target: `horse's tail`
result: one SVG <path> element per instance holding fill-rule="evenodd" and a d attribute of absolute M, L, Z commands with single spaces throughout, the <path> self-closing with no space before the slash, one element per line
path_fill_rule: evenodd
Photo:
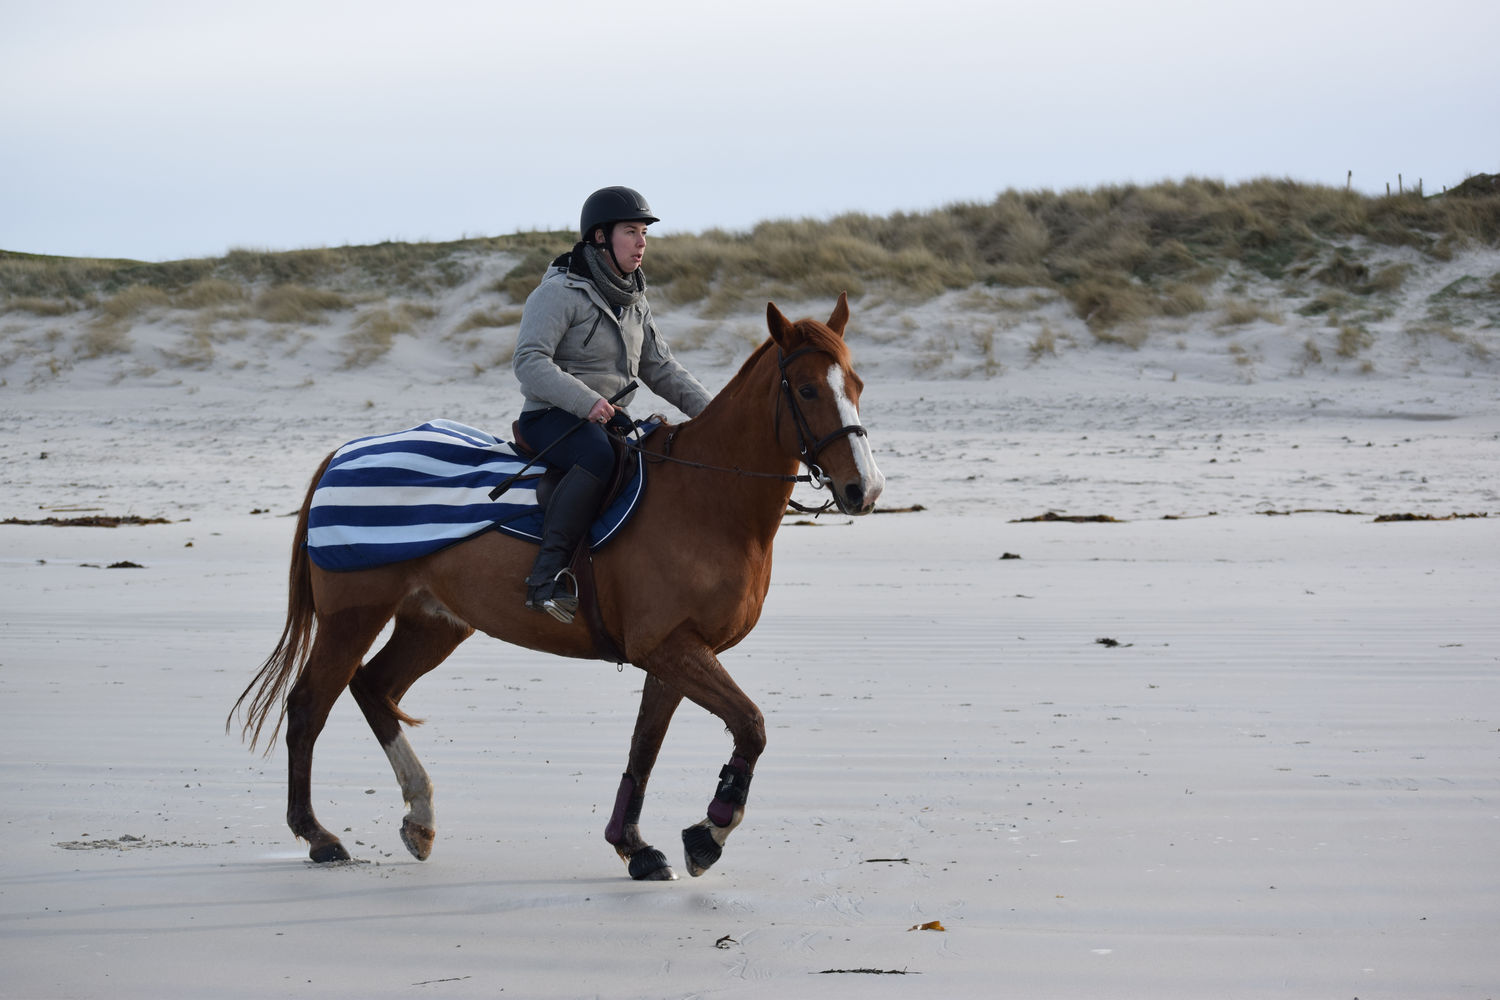
<path fill-rule="evenodd" d="M 283 696 L 295 676 L 300 674 L 310 651 L 315 611 L 310 572 L 310 561 L 305 544 L 312 494 L 334 456 L 330 452 L 313 476 L 298 516 L 289 571 L 288 617 L 277 645 L 235 704 L 226 720 L 226 732 L 232 727 L 235 715 L 250 697 L 242 729 L 242 738 L 249 737 L 252 751 L 256 746 L 273 707 L 278 707 L 275 724 L 266 748 L 266 754 L 274 747 L 285 712 Z"/>

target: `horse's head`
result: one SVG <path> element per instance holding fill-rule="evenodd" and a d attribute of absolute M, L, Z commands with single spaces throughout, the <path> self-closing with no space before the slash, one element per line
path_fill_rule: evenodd
<path fill-rule="evenodd" d="M 871 513 L 885 481 L 875 462 L 864 429 L 859 422 L 858 406 L 863 383 L 852 367 L 850 353 L 842 335 L 849 316 L 847 296 L 842 293 L 827 324 L 807 318 L 791 323 L 772 302 L 767 305 L 767 319 L 771 337 L 779 351 L 778 437 L 784 446 L 795 450 L 802 462 L 829 487 L 837 507 L 845 513 L 855 515 Z"/>

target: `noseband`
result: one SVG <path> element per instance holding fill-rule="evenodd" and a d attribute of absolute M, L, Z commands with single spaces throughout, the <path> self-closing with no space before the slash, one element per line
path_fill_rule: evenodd
<path fill-rule="evenodd" d="M 814 347 L 804 346 L 789 354 L 778 353 L 781 392 L 786 401 L 798 438 L 799 458 L 808 469 L 813 481 L 824 487 L 831 487 L 831 482 L 816 463 L 821 451 L 832 443 L 850 435 L 868 436 L 866 428 L 861 425 L 845 425 L 816 440 L 810 425 L 801 408 L 796 394 L 791 387 L 787 371 L 789 364 L 797 358 L 816 351 Z M 781 407 L 777 407 L 775 414 L 775 432 L 778 439 L 780 432 Z"/>

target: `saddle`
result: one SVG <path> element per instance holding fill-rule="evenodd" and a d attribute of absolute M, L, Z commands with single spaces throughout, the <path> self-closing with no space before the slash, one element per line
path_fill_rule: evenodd
<path fill-rule="evenodd" d="M 622 437 L 610 432 L 608 437 L 614 452 L 612 471 L 600 505 L 601 512 L 609 507 L 621 494 L 630 477 L 631 466 L 627 460 L 630 456 L 630 451 Z M 538 505 L 545 509 L 556 486 L 567 470 L 549 465 L 543 460 L 542 467 L 536 475 L 536 497 Z M 512 442 L 516 451 L 523 459 L 536 460 L 537 450 L 524 440 L 518 419 L 511 424 Z"/>
<path fill-rule="evenodd" d="M 569 568 L 577 583 L 580 614 L 589 631 L 597 659 L 623 664 L 626 658 L 618 640 L 610 634 L 604 624 L 598 601 L 598 591 L 588 537 L 585 532 L 571 556 Z M 612 471 L 596 516 L 611 506 L 624 490 L 632 476 L 631 453 L 623 437 L 611 432 L 608 436 L 614 452 Z M 536 491 L 537 503 L 545 510 L 554 488 L 568 470 L 547 465 L 537 476 Z M 535 459 L 538 451 L 524 440 L 518 419 L 511 426 L 513 444 L 518 454 L 527 459 Z M 643 466 L 640 473 L 644 477 L 645 471 Z"/>

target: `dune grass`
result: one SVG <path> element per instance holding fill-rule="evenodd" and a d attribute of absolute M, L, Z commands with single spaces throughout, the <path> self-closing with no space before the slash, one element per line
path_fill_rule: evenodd
<path fill-rule="evenodd" d="M 327 321 L 326 313 L 348 308 L 353 304 L 347 295 L 333 289 L 290 283 L 272 285 L 255 296 L 254 313 L 260 318 L 272 323 L 301 325 L 316 324 Z"/>
<path fill-rule="evenodd" d="M 460 335 L 471 331 L 506 327 L 518 325 L 522 316 L 522 310 L 515 308 L 489 308 L 473 310 L 452 331 L 452 335 Z"/>
<path fill-rule="evenodd" d="M 74 299 L 23 295 L 16 295 L 0 303 L 0 313 L 11 312 L 27 313 L 39 317 L 53 317 L 66 315 L 84 308 L 84 304 Z"/>
<path fill-rule="evenodd" d="M 1315 298 L 1298 311 L 1344 321 L 1368 299 L 1401 292 L 1411 265 L 1376 261 L 1370 248 L 1397 248 L 1434 260 L 1447 260 L 1464 245 L 1500 245 L 1500 199 L 1488 185 L 1467 185 L 1431 198 L 1413 192 L 1374 198 L 1347 189 L 1268 178 L 1234 185 L 1192 177 L 1181 181 L 1058 191 L 1005 191 L 987 203 L 958 203 L 924 213 L 765 221 L 750 229 L 653 237 L 646 268 L 654 297 L 671 304 L 691 304 L 707 319 L 732 315 L 767 299 L 796 303 L 878 293 L 882 300 L 913 304 L 968 287 L 1035 289 L 1062 298 L 1100 340 L 1137 343 L 1145 324 L 1159 318 L 1191 315 L 1212 308 L 1208 292 L 1220 282 L 1271 281 Z M 0 250 L 0 311 L 57 317 L 86 308 L 119 323 L 152 309 L 176 308 L 303 326 L 375 300 L 431 298 L 475 278 L 500 253 L 513 261 L 505 276 L 487 283 L 454 333 L 507 325 L 556 255 L 572 247 L 571 232 L 533 232 L 439 243 L 397 243 L 275 252 L 237 248 L 221 258 L 153 263 L 47 257 Z M 1449 305 L 1500 315 L 1500 275 L 1480 277 L 1449 296 Z M 1223 320 L 1234 326 L 1254 318 L 1233 308 Z M 412 321 L 394 316 L 393 329 Z"/>
<path fill-rule="evenodd" d="M 168 307 L 170 299 L 166 293 L 160 289 L 149 285 L 131 285 L 124 287 L 99 304 L 98 308 L 101 315 L 113 321 L 126 321 L 152 309 Z"/>
<path fill-rule="evenodd" d="M 1343 189 L 1270 179 L 1234 185 L 1191 178 L 1181 182 L 1057 192 L 1005 192 L 988 204 L 958 204 L 920 215 L 842 215 L 832 219 L 766 222 L 745 233 L 713 233 L 664 239 L 652 248 L 650 275 L 673 301 L 706 301 L 710 313 L 729 313 L 746 298 L 780 294 L 809 299 L 879 287 L 918 300 L 974 284 L 1055 289 L 1097 333 L 1157 316 L 1180 316 L 1206 308 L 1203 289 L 1233 268 L 1277 281 L 1307 278 L 1360 295 L 1398 291 L 1410 268 L 1395 264 L 1373 274 L 1349 246 L 1356 241 L 1388 247 L 1410 247 L 1435 259 L 1446 259 L 1456 246 L 1500 241 L 1500 198 L 1423 197 L 1413 194 L 1374 198 Z"/>
<path fill-rule="evenodd" d="M 379 306 L 362 313 L 356 320 L 352 328 L 342 339 L 345 352 L 344 367 L 349 368 L 365 367 L 388 353 L 398 335 L 416 333 L 421 324 L 432 319 L 436 314 L 436 310 L 425 305 L 408 302 L 398 302 L 387 306 Z"/>

